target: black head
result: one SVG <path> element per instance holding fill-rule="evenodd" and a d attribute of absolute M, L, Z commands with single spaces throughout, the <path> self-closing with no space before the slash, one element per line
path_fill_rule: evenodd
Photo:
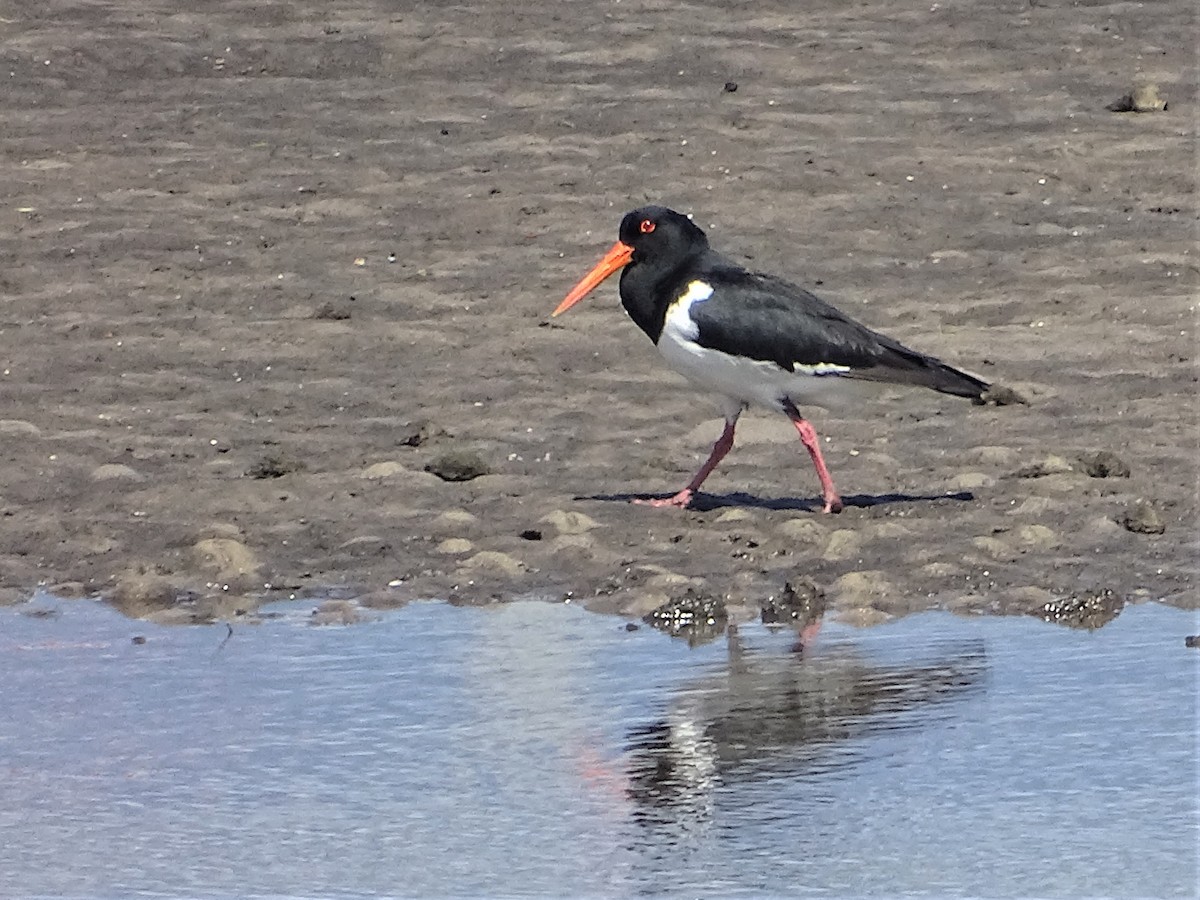
<path fill-rule="evenodd" d="M 618 271 L 629 273 L 637 271 L 638 277 L 652 281 L 707 250 L 708 242 L 705 233 L 686 216 L 662 206 L 646 206 L 626 214 L 620 225 L 619 240 L 568 294 L 551 315 L 556 316 L 564 312 L 593 290 L 606 279 Z M 626 276 L 622 274 L 623 288 Z"/>
<path fill-rule="evenodd" d="M 705 233 L 686 216 L 668 208 L 657 206 L 646 206 L 627 213 L 622 220 L 619 232 L 619 241 L 633 248 L 631 263 L 662 261 L 666 262 L 681 261 L 703 252 L 708 248 L 708 241 Z"/>

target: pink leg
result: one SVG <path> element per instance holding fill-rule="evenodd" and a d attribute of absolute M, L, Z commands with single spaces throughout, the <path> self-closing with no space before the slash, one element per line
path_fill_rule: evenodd
<path fill-rule="evenodd" d="M 791 652 L 799 654 L 803 653 L 814 644 L 822 626 L 822 619 L 818 617 L 802 627 L 799 631 L 795 642 L 791 648 Z"/>
<path fill-rule="evenodd" d="M 734 441 L 734 433 L 737 417 L 726 419 L 725 428 L 713 447 L 710 455 L 686 487 L 671 498 L 642 500 L 636 498 L 632 503 L 656 507 L 664 507 L 668 506 L 686 508 L 697 490 L 732 448 Z"/>
<path fill-rule="evenodd" d="M 822 618 L 817 618 L 802 627 L 798 640 L 801 647 L 804 648 L 808 647 L 815 642 L 822 625 Z"/>
<path fill-rule="evenodd" d="M 811 424 L 801 416 L 794 406 L 789 401 L 784 408 L 799 434 L 801 440 L 808 451 L 822 485 L 825 513 L 839 513 L 843 507 L 842 501 L 834 485 L 830 474 L 821 454 L 818 436 Z"/>

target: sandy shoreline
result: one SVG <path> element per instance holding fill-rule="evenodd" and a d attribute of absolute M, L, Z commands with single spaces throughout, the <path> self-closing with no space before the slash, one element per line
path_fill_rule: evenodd
<path fill-rule="evenodd" d="M 282 595 L 351 596 L 385 606 L 431 595 L 465 603 L 568 594 L 593 609 L 637 616 L 688 593 L 719 599 L 743 619 L 802 577 L 824 590 L 834 615 L 866 624 L 929 607 L 972 613 L 1031 612 L 1053 601 L 1110 596 L 1196 607 L 1198 571 L 1196 69 L 1184 0 L 1146 6 L 818 4 L 797 17 L 791 7 L 625 4 L 402 10 L 367 2 L 312 9 L 229 1 L 201 14 L 151 2 L 101 9 L 54 2 L 0 23 L 7 71 L 0 249 L 3 515 L 0 519 L 0 596 L 13 603 L 42 586 L 66 596 L 106 595 L 131 614 L 171 621 L 210 620 Z M 626 499 L 678 490 L 721 430 L 710 403 L 685 389 L 618 307 L 613 284 L 562 320 L 547 317 L 564 292 L 612 241 L 622 211 L 650 200 L 692 212 L 724 251 L 807 286 L 874 328 L 1026 394 L 1029 406 L 977 407 L 933 395 L 895 393 L 846 414 L 810 411 L 848 509 L 823 517 L 809 463 L 786 420 L 752 413 L 695 511 L 645 510 Z M 1168 110 L 1138 115 L 1104 108 L 1139 79 L 1158 83 Z M 448 453 L 488 474 L 444 481 Z M 1090 467 L 1096 453 L 1109 453 L 1129 471 Z"/>

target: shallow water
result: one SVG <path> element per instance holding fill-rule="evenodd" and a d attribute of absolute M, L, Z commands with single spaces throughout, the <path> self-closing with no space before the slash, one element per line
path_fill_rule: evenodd
<path fill-rule="evenodd" d="M 262 626 L 223 627 L 161 628 L 124 618 L 100 604 L 40 597 L 22 609 L 0 609 L 0 831 L 0 896 L 102 896 L 761 895 L 1191 896 L 1197 890 L 1197 651 L 1184 648 L 1184 636 L 1200 630 L 1197 614 L 1151 605 L 1132 607 L 1098 633 L 1077 632 L 1029 619 L 964 619 L 929 613 L 865 631 L 828 623 L 813 648 L 797 654 L 792 634 L 754 626 L 700 648 L 568 606 L 523 603 L 483 610 L 421 603 L 345 629 L 306 627 L 307 605 L 293 604 Z M 30 618 L 29 607 L 55 610 L 53 618 Z"/>

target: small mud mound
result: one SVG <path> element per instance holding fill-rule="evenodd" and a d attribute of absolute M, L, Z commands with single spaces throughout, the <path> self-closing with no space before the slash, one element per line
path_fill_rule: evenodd
<path fill-rule="evenodd" d="M 703 595 L 693 588 L 689 588 L 679 597 L 671 600 L 644 616 L 644 622 L 672 636 L 687 639 L 689 646 L 696 646 L 713 640 L 724 632 L 728 621 L 728 615 L 724 602 L 717 598 Z"/>
<path fill-rule="evenodd" d="M 800 627 L 819 621 L 823 616 L 827 607 L 825 592 L 806 576 L 786 582 L 783 590 L 778 597 L 769 597 L 761 603 L 761 620 L 763 624 L 790 625 Z"/>
<path fill-rule="evenodd" d="M 1107 624 L 1117 617 L 1125 605 L 1125 600 L 1108 588 L 1095 591 L 1087 591 L 1053 599 L 1042 606 L 1036 614 L 1045 621 L 1086 630 L 1095 630 Z"/>

